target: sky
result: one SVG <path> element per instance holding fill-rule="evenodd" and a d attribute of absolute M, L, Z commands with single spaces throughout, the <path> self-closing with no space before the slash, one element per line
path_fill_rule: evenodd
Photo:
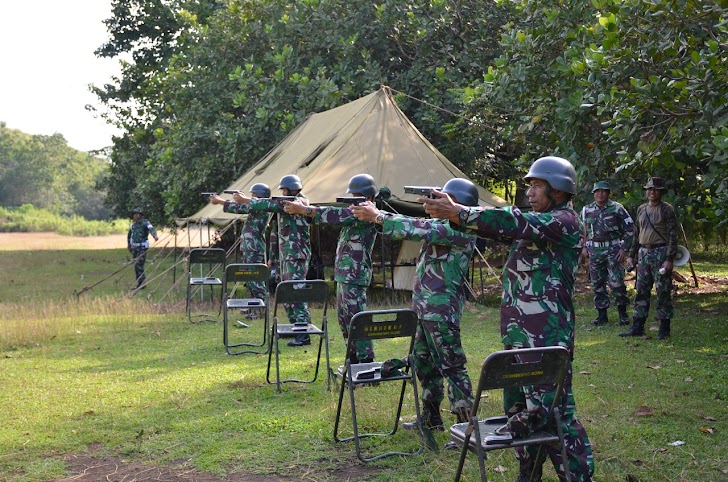
<path fill-rule="evenodd" d="M 33 134 L 51 135 L 61 133 L 71 147 L 84 151 L 104 148 L 111 145 L 111 137 L 119 131 L 84 108 L 88 104 L 102 108 L 95 95 L 88 91 L 88 84 L 103 85 L 119 72 L 118 61 L 98 58 L 93 53 L 108 37 L 103 20 L 111 16 L 111 0 L 26 0 L 22 1 L 0 0 L 0 120 L 10 128 Z"/>

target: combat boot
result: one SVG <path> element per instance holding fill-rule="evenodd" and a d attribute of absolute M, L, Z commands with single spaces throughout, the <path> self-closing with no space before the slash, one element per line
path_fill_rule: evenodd
<path fill-rule="evenodd" d="M 520 460 L 520 466 L 519 475 L 515 482 L 542 482 L 542 474 L 544 461 L 542 458 L 539 464 L 532 459 L 526 461 Z"/>
<path fill-rule="evenodd" d="M 659 340 L 664 340 L 670 338 L 670 329 L 671 319 L 661 319 L 660 322 L 659 330 L 657 338 Z"/>
<path fill-rule="evenodd" d="M 423 409 L 420 417 L 420 421 L 423 427 L 433 430 L 444 431 L 443 421 L 441 417 L 439 403 L 424 401 L 423 404 Z M 412 422 L 408 422 L 402 423 L 402 428 L 408 430 L 416 430 L 418 429 L 416 421 Z"/>
<path fill-rule="evenodd" d="M 596 326 L 603 325 L 607 323 L 608 323 L 607 309 L 599 309 L 598 311 L 598 315 L 591 323 Z"/>
<path fill-rule="evenodd" d="M 620 322 L 620 325 L 626 326 L 630 324 L 629 316 L 627 313 L 627 306 L 625 305 L 618 305 L 618 310 Z"/>
<path fill-rule="evenodd" d="M 626 332 L 621 333 L 618 335 L 622 337 L 643 336 L 644 334 L 644 326 L 646 319 L 634 318 L 634 322 L 630 330 Z"/>

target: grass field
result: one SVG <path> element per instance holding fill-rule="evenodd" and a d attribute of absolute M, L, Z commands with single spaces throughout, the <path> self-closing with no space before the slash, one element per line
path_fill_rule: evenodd
<path fill-rule="evenodd" d="M 234 480 L 317 480 L 436 481 L 452 479 L 458 454 L 444 450 L 407 458 L 393 457 L 365 466 L 357 461 L 352 444 L 335 443 L 332 434 L 338 393 L 326 391 L 325 379 L 308 386 L 288 385 L 280 395 L 265 380 L 266 356 L 224 356 L 221 323 L 188 323 L 178 293 L 159 304 L 122 296 L 133 281 L 132 270 L 122 272 L 120 280 L 75 297 L 72 291 L 123 266 L 126 250 L 93 251 L 0 251 L 0 276 L 11 281 L 0 285 L 0 473 L 0 481 L 59 480 L 74 475 L 66 471 L 68 455 L 88 453 L 159 466 L 182 466 Z M 699 275 L 715 280 L 695 291 L 680 287 L 671 341 L 658 343 L 653 319 L 646 338 L 623 339 L 614 323 L 595 329 L 588 321 L 594 316 L 589 293 L 577 295 L 577 339 L 574 386 L 578 415 L 588 430 L 595 452 L 597 481 L 716 481 L 728 478 L 727 424 L 728 302 L 724 280 L 728 275 L 728 264 L 722 260 L 696 261 Z M 463 342 L 473 377 L 485 355 L 500 348 L 497 306 L 467 306 L 462 323 Z M 385 427 L 396 399 L 394 391 L 384 386 L 356 390 L 363 412 L 361 423 L 371 427 Z M 505 450 L 489 459 L 491 481 L 513 481 L 518 471 L 512 454 Z M 312 349 L 282 349 L 286 371 L 301 373 L 312 368 Z M 332 309 L 329 313 L 333 367 L 343 362 L 343 341 Z M 365 443 L 366 449 L 413 448 L 416 440 L 401 432 L 390 440 Z M 377 344 L 379 360 L 397 354 L 394 344 Z M 498 393 L 485 400 L 487 414 L 500 413 Z M 466 480 L 479 480 L 473 457 L 466 464 Z M 159 259 L 147 271 L 171 266 L 172 261 Z M 405 404 L 404 418 L 412 419 L 412 399 Z M 157 299 L 172 280 L 166 280 L 150 299 Z M 557 481 L 549 463 L 543 480 Z M 437 434 L 441 444 L 447 440 L 446 434 Z"/>

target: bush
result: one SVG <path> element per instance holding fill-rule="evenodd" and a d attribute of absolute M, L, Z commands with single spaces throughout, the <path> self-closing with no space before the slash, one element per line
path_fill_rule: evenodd
<path fill-rule="evenodd" d="M 56 214 L 44 209 L 38 209 L 28 203 L 16 208 L 10 208 L 0 207 L 0 231 L 5 232 L 55 232 L 59 234 L 71 236 L 99 236 L 125 233 L 128 229 L 128 221 L 124 220 L 102 221 L 91 221 L 79 216 L 74 215 L 69 217 Z"/>

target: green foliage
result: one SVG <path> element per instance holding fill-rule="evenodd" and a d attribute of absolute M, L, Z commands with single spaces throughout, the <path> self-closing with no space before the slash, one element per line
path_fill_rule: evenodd
<path fill-rule="evenodd" d="M 90 220 L 78 215 L 65 216 L 41 208 L 37 208 L 30 204 L 25 204 L 15 208 L 6 208 L 0 207 L 0 232 L 55 232 L 62 235 L 73 236 L 100 236 L 123 233 L 127 232 L 129 224 L 127 220 L 104 221 Z"/>
<path fill-rule="evenodd" d="M 66 141 L 59 133 L 51 136 L 37 135 L 29 135 L 17 130 L 7 128 L 5 122 L 0 122 L 0 205 L 9 206 L 17 206 L 29 203 L 57 214 L 82 216 L 91 219 L 107 219 L 110 212 L 102 206 L 104 191 L 98 190 L 96 185 L 108 167 L 106 161 L 91 154 L 80 152 L 68 146 Z"/>

